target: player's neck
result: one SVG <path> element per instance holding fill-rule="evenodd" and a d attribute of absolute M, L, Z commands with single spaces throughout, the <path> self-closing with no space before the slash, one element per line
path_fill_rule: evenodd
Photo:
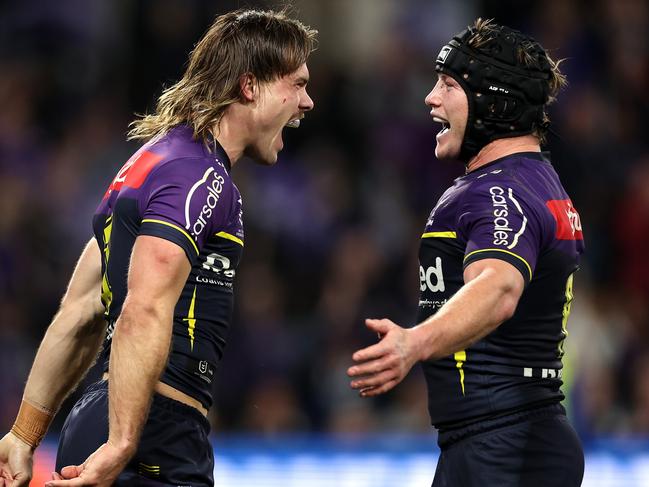
<path fill-rule="evenodd" d="M 235 110 L 230 105 L 226 110 L 219 122 L 215 126 L 212 131 L 214 137 L 223 148 L 229 158 L 231 167 L 233 167 L 243 155 L 247 142 L 245 138 L 247 131 L 245 128 L 244 120 L 240 120 L 240 114 Z"/>
<path fill-rule="evenodd" d="M 468 173 L 477 169 L 493 161 L 514 153 L 527 152 L 541 152 L 538 138 L 533 135 L 524 135 L 516 137 L 497 139 L 489 143 L 482 148 L 476 156 L 469 160 L 466 172 Z"/>

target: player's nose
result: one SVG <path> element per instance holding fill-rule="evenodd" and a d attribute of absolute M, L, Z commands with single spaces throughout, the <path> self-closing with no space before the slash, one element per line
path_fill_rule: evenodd
<path fill-rule="evenodd" d="M 305 89 L 304 94 L 301 98 L 300 103 L 300 109 L 303 111 L 308 111 L 312 110 L 314 106 L 314 102 Z"/>

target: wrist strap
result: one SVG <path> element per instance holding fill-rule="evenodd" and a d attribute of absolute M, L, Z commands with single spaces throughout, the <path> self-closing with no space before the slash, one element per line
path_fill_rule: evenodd
<path fill-rule="evenodd" d="M 54 417 L 55 413 L 45 408 L 33 404 L 23 399 L 15 422 L 11 430 L 14 435 L 29 445 L 34 449 L 38 446 L 44 437 Z"/>

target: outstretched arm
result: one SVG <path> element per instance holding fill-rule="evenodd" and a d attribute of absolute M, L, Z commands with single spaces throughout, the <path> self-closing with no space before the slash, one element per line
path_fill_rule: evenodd
<path fill-rule="evenodd" d="M 75 388 L 95 359 L 103 338 L 105 326 L 101 313 L 103 309 L 100 299 L 101 275 L 101 264 L 99 247 L 93 237 L 87 244 L 79 259 L 57 313 L 47 330 L 36 355 L 24 392 L 22 404 L 14 427 L 0 442 L 0 487 L 8 486 L 15 487 L 28 485 L 32 472 L 32 453 L 45 434 L 54 415 L 67 395 Z"/>
<path fill-rule="evenodd" d="M 484 259 L 470 264 L 464 271 L 465 285 L 435 314 L 414 328 L 405 329 L 389 320 L 366 320 L 366 325 L 383 337 L 378 343 L 354 353 L 353 358 L 356 364 L 348 369 L 348 375 L 352 377 L 351 387 L 360 390 L 361 396 L 375 396 L 388 391 L 401 381 L 417 361 L 442 358 L 464 349 L 489 333 L 513 315 L 524 287 L 524 280 L 519 271 L 507 262 L 496 259 Z"/>
<path fill-rule="evenodd" d="M 131 258 L 128 281 L 128 292 L 112 340 L 109 373 L 109 439 L 81 465 L 64 467 L 61 474 L 64 479 L 48 482 L 48 486 L 111 485 L 135 452 L 141 432 L 147 417 L 154 388 L 164 368 L 170 347 L 174 309 L 190 271 L 190 264 L 182 248 L 172 242 L 153 236 L 141 236 L 136 239 Z"/>

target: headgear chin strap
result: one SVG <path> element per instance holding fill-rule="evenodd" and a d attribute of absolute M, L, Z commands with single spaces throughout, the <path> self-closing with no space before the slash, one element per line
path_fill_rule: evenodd
<path fill-rule="evenodd" d="M 544 50 L 537 42 L 515 30 L 498 26 L 491 39 L 478 48 L 468 46 L 468 40 L 474 33 L 472 27 L 457 35 L 442 48 L 436 60 L 436 71 L 451 76 L 462 86 L 468 97 L 468 119 L 459 157 L 466 162 L 488 143 L 495 139 L 518 136 L 532 133 L 535 127 L 541 127 L 543 123 L 543 108 L 549 97 L 549 80 L 551 76 L 551 67 Z M 518 50 L 524 45 L 526 53 L 536 58 L 538 68 L 528 67 L 519 60 Z"/>

